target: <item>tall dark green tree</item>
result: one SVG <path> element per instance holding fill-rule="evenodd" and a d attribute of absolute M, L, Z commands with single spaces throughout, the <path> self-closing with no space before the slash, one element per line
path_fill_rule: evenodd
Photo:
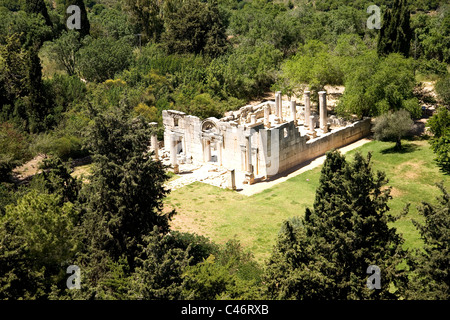
<path fill-rule="evenodd" d="M 285 299 L 390 299 L 399 297 L 401 289 L 405 287 L 406 279 L 404 271 L 396 269 L 406 256 L 406 252 L 402 248 L 403 239 L 388 223 L 396 219 L 388 213 L 389 209 L 388 204 L 390 188 L 383 188 L 387 181 L 384 173 L 372 171 L 370 153 L 365 159 L 361 154 L 357 153 L 353 162 L 349 163 L 338 151 L 328 152 L 322 171 L 313 210 L 307 208 L 304 219 L 286 222 L 280 234 L 267 268 L 266 279 L 269 297 Z M 367 286 L 367 270 L 370 265 L 377 265 L 381 270 L 381 289 L 370 290 Z M 398 290 L 393 292 L 389 289 L 393 284 Z"/>
<path fill-rule="evenodd" d="M 0 102 L 2 105 L 2 117 L 13 120 L 19 127 L 34 132 L 41 130 L 49 126 L 46 118 L 49 112 L 42 80 L 42 69 L 38 52 L 39 50 L 38 43 L 27 49 L 23 48 L 20 43 L 19 35 L 14 34 L 6 38 L 6 45 L 0 45 L 0 57 L 2 61 L 0 65 L 0 83 L 3 87 L 4 94 L 1 98 Z"/>
<path fill-rule="evenodd" d="M 44 190 L 48 192 L 59 196 L 61 205 L 67 202 L 75 203 L 78 198 L 79 192 L 81 188 L 81 181 L 71 176 L 69 168 L 57 156 L 52 158 L 44 159 L 42 165 L 41 164 L 42 173 L 35 176 L 31 184 L 34 188 L 42 191 Z"/>
<path fill-rule="evenodd" d="M 124 8 L 132 15 L 136 22 L 140 25 L 140 29 L 142 30 L 143 34 L 142 38 L 144 42 L 153 41 L 158 41 L 163 30 L 163 21 L 162 17 L 161 12 L 162 1 L 158 0 L 124 0 Z"/>
<path fill-rule="evenodd" d="M 67 8 L 72 5 L 78 6 L 80 9 L 81 17 L 81 29 L 77 30 L 79 33 L 81 37 L 83 37 L 89 34 L 90 34 L 90 23 L 87 15 L 87 11 L 83 0 L 67 0 L 66 3 L 66 8 Z M 65 22 L 72 14 L 71 12 L 67 13 L 67 10 L 65 10 Z"/>
<path fill-rule="evenodd" d="M 410 12 L 407 0 L 395 0 L 391 9 L 386 9 L 382 21 L 382 25 L 379 35 L 377 49 L 378 55 L 383 56 L 394 52 L 403 54 L 405 57 L 409 57 L 410 44 L 412 36 L 412 33 L 410 25 Z"/>
<path fill-rule="evenodd" d="M 433 116 L 429 119 L 428 124 L 431 131 L 434 135 L 430 142 L 431 147 L 433 151 L 436 155 L 436 161 L 439 166 L 444 173 L 450 174 L 450 112 L 448 108 L 442 105 Z"/>
<path fill-rule="evenodd" d="M 442 184 L 437 185 L 443 194 L 438 199 L 438 203 L 434 204 L 423 202 L 419 208 L 419 212 L 425 219 L 425 223 L 413 222 L 419 230 L 422 238 L 425 244 L 424 249 L 418 252 L 416 258 L 409 263 L 414 271 L 410 288 L 408 291 L 408 298 L 415 299 L 440 300 L 450 300 L 450 195 Z"/>
<path fill-rule="evenodd" d="M 53 25 L 52 23 L 46 6 L 44 0 L 25 0 L 25 10 L 27 13 L 31 13 L 40 14 L 44 17 L 46 24 L 51 27 Z"/>
<path fill-rule="evenodd" d="M 151 130 L 146 122 L 141 118 L 132 119 L 128 117 L 126 108 L 117 108 L 112 111 L 98 115 L 90 131 L 88 139 L 88 146 L 93 154 L 94 167 L 89 183 L 84 190 L 87 203 L 87 211 L 84 218 L 83 226 L 86 232 L 85 243 L 90 252 L 102 252 L 116 261 L 123 255 L 132 268 L 134 264 L 134 258 L 138 256 L 139 250 L 139 245 L 143 244 L 143 237 L 148 234 L 156 227 L 162 233 L 168 232 L 169 221 L 174 212 L 164 213 L 162 199 L 170 192 L 162 186 L 168 178 L 160 161 L 154 161 L 148 151 L 149 139 Z"/>
<path fill-rule="evenodd" d="M 224 25 L 218 9 L 218 5 L 216 1 L 203 2 L 198 0 L 189 0 L 182 2 L 176 2 L 181 6 L 172 8 L 166 12 L 165 21 L 165 29 L 162 39 L 170 53 L 203 53 L 212 56 L 217 56 L 225 52 L 227 45 Z"/>

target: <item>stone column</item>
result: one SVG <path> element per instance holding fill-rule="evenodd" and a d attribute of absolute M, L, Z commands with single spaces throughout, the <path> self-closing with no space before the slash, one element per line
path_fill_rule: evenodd
<path fill-rule="evenodd" d="M 304 92 L 305 110 L 305 117 L 304 124 L 307 128 L 309 126 L 310 118 L 310 91 L 306 91 Z"/>
<path fill-rule="evenodd" d="M 257 118 L 256 119 L 256 114 L 251 114 L 251 118 L 250 116 L 251 120 L 251 124 L 256 124 Z"/>
<path fill-rule="evenodd" d="M 175 174 L 179 172 L 179 166 L 177 162 L 177 145 L 178 141 L 176 136 L 172 132 L 171 139 L 171 148 L 170 155 L 171 165 Z"/>
<path fill-rule="evenodd" d="M 264 125 L 266 128 L 270 128 L 271 124 L 270 126 L 270 106 L 266 104 L 264 107 Z"/>
<path fill-rule="evenodd" d="M 154 152 L 154 157 L 157 161 L 159 158 L 158 152 L 159 150 L 159 146 L 157 137 L 156 133 L 155 133 L 151 135 L 151 145 Z"/>
<path fill-rule="evenodd" d="M 280 95 L 278 90 L 275 94 L 275 116 L 278 117 L 279 117 L 279 105 Z"/>
<path fill-rule="evenodd" d="M 327 129 L 327 116 L 326 97 L 326 91 L 320 91 L 319 93 L 318 91 L 319 97 L 319 103 L 320 123 L 320 128 L 325 134 L 328 130 Z"/>
<path fill-rule="evenodd" d="M 296 102 L 295 100 L 291 100 L 290 102 L 291 116 L 292 119 L 294 123 L 294 125 L 297 125 L 296 110 Z"/>
<path fill-rule="evenodd" d="M 252 163 L 252 159 L 251 140 L 251 135 L 249 134 L 245 136 L 246 140 L 246 157 L 247 161 L 246 166 L 246 175 L 245 173 L 246 179 L 246 183 L 251 184 L 253 184 L 254 180 L 254 177 Z"/>
<path fill-rule="evenodd" d="M 246 170 L 249 173 L 253 172 L 252 171 L 252 162 L 251 145 L 251 137 L 252 136 L 248 135 L 244 138 L 246 138 L 246 159 L 247 157 Z"/>
<path fill-rule="evenodd" d="M 159 147 L 156 131 L 157 127 L 157 122 L 150 122 L 149 125 L 155 130 L 151 135 L 151 150 L 155 151 L 154 152 L 154 159 L 157 160 L 159 159 L 159 153 L 158 155 Z"/>
<path fill-rule="evenodd" d="M 229 170 L 228 171 L 228 188 L 232 190 L 236 190 L 235 175 L 235 170 L 233 169 Z"/>
<path fill-rule="evenodd" d="M 283 101 L 282 100 L 282 95 L 281 91 L 278 91 L 279 98 L 278 101 L 278 116 L 280 119 L 280 123 L 284 122 L 283 121 L 282 106 Z"/>

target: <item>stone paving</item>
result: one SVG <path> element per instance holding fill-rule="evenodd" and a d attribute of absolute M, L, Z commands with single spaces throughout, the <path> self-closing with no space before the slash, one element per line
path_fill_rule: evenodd
<path fill-rule="evenodd" d="M 209 184 L 224 189 L 228 187 L 228 170 L 223 167 L 219 167 L 213 163 L 195 163 L 191 164 L 179 164 L 179 178 L 170 181 L 165 185 L 167 189 L 175 190 L 192 183 L 196 181 Z M 242 183 L 246 179 L 243 173 L 236 172 L 236 184 L 237 192 L 249 196 L 260 192 L 297 175 L 321 165 L 325 159 L 325 156 L 321 156 L 299 167 L 294 170 L 265 181 L 260 181 L 250 185 Z M 371 141 L 370 139 L 365 138 L 338 149 L 343 153 L 345 153 Z M 165 165 L 170 165 L 170 153 L 161 148 L 161 160 Z"/>

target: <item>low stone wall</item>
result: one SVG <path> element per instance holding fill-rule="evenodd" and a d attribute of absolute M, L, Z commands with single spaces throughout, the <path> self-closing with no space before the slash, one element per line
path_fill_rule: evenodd
<path fill-rule="evenodd" d="M 277 173 L 280 173 L 324 154 L 331 149 L 339 148 L 354 142 L 369 135 L 371 128 L 371 123 L 370 119 L 365 119 L 354 123 L 346 127 L 335 129 L 324 135 L 314 139 L 307 140 L 305 136 L 300 136 L 292 122 L 280 127 L 279 132 L 279 160 Z M 268 170 L 268 176 L 273 175 L 273 171 Z M 273 164 L 276 159 L 271 159 Z"/>

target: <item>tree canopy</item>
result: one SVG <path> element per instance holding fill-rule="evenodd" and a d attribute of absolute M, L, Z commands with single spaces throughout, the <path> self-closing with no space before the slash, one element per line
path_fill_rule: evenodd
<path fill-rule="evenodd" d="M 320 184 L 317 189 L 313 209 L 306 209 L 304 218 L 284 222 L 275 247 L 268 264 L 265 280 L 268 284 L 269 297 L 280 299 L 388 299 L 401 296 L 401 288 L 405 288 L 406 280 L 405 272 L 397 268 L 407 254 L 402 247 L 403 239 L 388 223 L 396 219 L 389 212 L 388 204 L 390 189 L 382 188 L 387 182 L 384 172 L 372 172 L 370 153 L 365 159 L 361 154 L 357 153 L 353 162 L 348 162 L 338 151 L 328 152 L 321 173 Z M 375 265 L 381 269 L 383 275 L 380 290 L 369 290 L 366 285 L 367 267 Z M 389 289 L 393 284 L 398 289 L 395 293 Z"/>

